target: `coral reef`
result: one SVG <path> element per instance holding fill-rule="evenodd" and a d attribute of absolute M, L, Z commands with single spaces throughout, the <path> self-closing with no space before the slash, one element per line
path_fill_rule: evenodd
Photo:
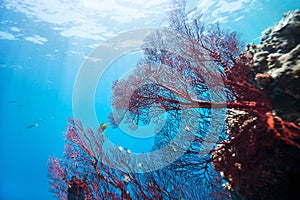
<path fill-rule="evenodd" d="M 255 85 L 260 92 L 256 91 L 262 96 L 255 99 L 255 101 L 261 101 L 265 105 L 265 109 L 256 107 L 254 113 L 250 110 L 230 109 L 227 118 L 227 133 L 230 139 L 219 144 L 216 148 L 212 156 L 215 169 L 221 171 L 221 175 L 228 182 L 223 186 L 231 192 L 233 199 L 281 199 L 291 199 L 296 194 L 299 187 L 300 172 L 298 167 L 300 163 L 300 156 L 299 140 L 300 136 L 299 119 L 299 94 L 300 84 L 299 79 L 300 59 L 299 55 L 300 23 L 300 11 L 296 11 L 285 14 L 283 19 L 273 27 L 266 30 L 263 34 L 261 42 L 258 46 L 251 44 L 248 45 L 248 50 L 253 56 L 253 65 L 252 70 L 249 74 L 249 83 Z"/>
<path fill-rule="evenodd" d="M 299 117 L 299 95 L 299 43 L 299 11 L 288 13 L 282 21 L 265 32 L 260 45 L 248 45 L 248 51 L 243 52 L 243 46 L 236 33 L 223 30 L 217 26 L 212 26 L 207 29 L 201 24 L 199 19 L 187 20 L 185 9 L 185 1 L 179 1 L 172 13 L 168 30 L 151 34 L 145 39 L 149 45 L 144 48 L 145 57 L 127 78 L 114 82 L 111 105 L 119 109 L 118 115 L 110 115 L 109 120 L 115 128 L 124 119 L 125 113 L 129 113 L 134 125 L 149 124 L 152 118 L 161 114 L 159 109 L 151 109 L 151 105 L 158 105 L 166 111 L 167 118 L 164 126 L 156 136 L 154 150 L 162 147 L 167 144 L 175 152 L 181 150 L 185 144 L 188 147 L 182 156 L 162 169 L 144 173 L 134 173 L 134 168 L 146 169 L 147 163 L 136 162 L 130 163 L 128 157 L 131 151 L 124 152 L 122 148 L 105 151 L 104 143 L 107 139 L 103 133 L 107 127 L 102 125 L 97 132 L 84 128 L 80 121 L 71 120 L 67 132 L 64 159 L 50 158 L 48 167 L 52 193 L 60 199 L 217 199 L 262 200 L 287 199 L 297 193 L 299 187 L 300 141 L 300 127 L 296 124 Z M 212 111 L 226 109 L 226 128 L 221 123 L 211 127 Z M 195 136 L 190 143 L 185 143 L 189 138 L 184 133 L 179 144 L 173 141 L 174 135 L 178 132 L 191 132 L 195 129 Z M 207 137 L 208 127 L 214 131 L 221 129 L 221 134 L 217 136 L 217 140 L 209 140 L 213 137 Z M 126 170 L 121 170 L 109 167 L 108 163 L 125 166 Z M 215 144 L 203 152 L 205 142 Z M 192 111 L 187 118 L 182 117 L 186 110 Z M 216 93 L 219 99 L 213 99 L 211 89 Z M 154 162 L 159 162 L 166 157 L 162 157 Z"/>
<path fill-rule="evenodd" d="M 268 28 L 262 35 L 260 44 L 256 46 L 255 45 L 249 46 L 254 54 L 253 63 L 253 70 L 257 86 L 265 89 L 269 96 L 272 105 L 275 110 L 277 115 L 288 121 L 294 122 L 296 124 L 300 125 L 300 10 L 286 13 L 282 19 L 273 27 Z"/>

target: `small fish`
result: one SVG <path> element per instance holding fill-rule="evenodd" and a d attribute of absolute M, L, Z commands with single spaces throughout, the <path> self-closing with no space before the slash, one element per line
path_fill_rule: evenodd
<path fill-rule="evenodd" d="M 103 132 L 108 128 L 108 125 L 105 123 L 101 123 L 98 129 L 98 132 L 102 133 Z"/>
<path fill-rule="evenodd" d="M 33 123 L 35 124 L 28 125 L 26 128 L 28 129 L 39 126 L 39 124 L 37 123 Z"/>
<path fill-rule="evenodd" d="M 185 130 L 188 131 L 190 131 L 190 127 L 189 126 L 185 126 Z"/>
<path fill-rule="evenodd" d="M 140 167 L 144 166 L 143 165 L 140 161 L 137 166 Z"/>
<path fill-rule="evenodd" d="M 125 147 L 122 147 L 122 150 L 126 151 L 127 153 L 131 153 L 131 150 Z"/>
<path fill-rule="evenodd" d="M 120 146 L 117 148 L 121 151 L 124 149 L 122 148 L 124 147 Z"/>
<path fill-rule="evenodd" d="M 131 153 L 131 150 L 130 149 L 126 149 L 127 154 L 128 153 Z"/>

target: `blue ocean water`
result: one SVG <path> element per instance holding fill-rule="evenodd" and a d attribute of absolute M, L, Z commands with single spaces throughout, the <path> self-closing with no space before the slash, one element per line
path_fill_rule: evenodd
<path fill-rule="evenodd" d="M 95 47 L 121 32 L 139 28 L 152 27 L 160 27 L 165 23 L 171 3 L 167 0 L 159 1 L 143 1 L 137 2 L 133 0 L 78 0 L 74 1 L 52 0 L 18 0 L 14 1 L 4 0 L 0 2 L 0 126 L 0 200 L 41 200 L 54 199 L 48 191 L 47 160 L 50 155 L 62 156 L 64 142 L 62 132 L 66 131 L 67 119 L 73 115 L 72 106 L 73 88 L 79 68 Z M 285 12 L 300 8 L 300 3 L 296 0 L 203 0 L 187 2 L 188 11 L 203 12 L 203 20 L 207 23 L 220 22 L 221 26 L 241 33 L 243 40 L 247 43 L 251 42 L 258 43 L 262 31 L 278 22 Z M 115 61 L 100 83 L 96 95 L 96 109 L 99 122 L 106 122 L 106 117 L 110 109 L 109 105 L 112 81 L 122 75 L 124 71 L 134 66 L 141 55 L 137 53 L 124 56 Z M 111 139 L 118 145 L 124 145 L 139 152 L 146 151 L 151 148 L 151 139 L 145 142 L 144 147 L 125 135 L 120 136 L 117 130 L 109 128 L 106 133 L 112 135 Z"/>

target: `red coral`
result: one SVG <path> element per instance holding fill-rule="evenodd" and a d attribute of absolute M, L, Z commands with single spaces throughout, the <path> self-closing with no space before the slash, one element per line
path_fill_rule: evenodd
<path fill-rule="evenodd" d="M 110 149 L 106 152 L 103 151 L 105 138 L 101 132 L 95 133 L 89 129 L 84 129 L 79 121 L 70 120 L 70 124 L 66 133 L 65 133 L 67 141 L 65 148 L 64 160 L 62 161 L 56 158 L 50 158 L 48 164 L 51 192 L 59 199 L 128 199 L 126 200 L 135 199 L 178 199 L 182 198 L 187 199 L 202 199 L 207 197 L 207 194 L 199 192 L 204 190 L 201 182 L 194 184 L 186 173 L 174 171 L 172 167 L 167 167 L 163 169 L 151 172 L 134 174 L 136 173 L 125 172 L 112 168 L 112 163 L 116 166 L 119 164 L 117 168 L 126 167 L 126 171 L 134 171 L 134 167 L 138 167 L 142 170 L 147 168 L 147 160 L 143 164 L 137 163 L 133 164 L 128 161 L 126 154 L 118 149 Z M 203 173 L 205 177 L 210 173 L 208 167 L 210 163 L 206 163 Z"/>

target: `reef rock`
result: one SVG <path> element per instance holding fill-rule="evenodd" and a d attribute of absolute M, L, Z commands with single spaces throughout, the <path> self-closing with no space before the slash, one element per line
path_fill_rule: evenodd
<path fill-rule="evenodd" d="M 285 120 L 293 122 L 296 124 L 300 125 L 300 10 L 286 13 L 282 19 L 273 27 L 268 28 L 262 35 L 260 45 L 248 45 L 248 49 L 254 54 L 253 67 L 253 72 L 256 86 L 267 91 L 276 114 Z"/>

